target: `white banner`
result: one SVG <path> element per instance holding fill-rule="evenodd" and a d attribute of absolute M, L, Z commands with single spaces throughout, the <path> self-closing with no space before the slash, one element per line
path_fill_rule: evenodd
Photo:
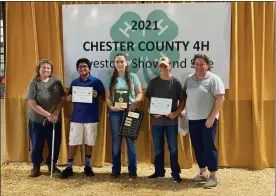
<path fill-rule="evenodd" d="M 92 62 L 91 75 L 98 77 L 104 84 L 107 75 L 112 73 L 114 66 L 114 56 L 118 53 L 123 53 L 127 54 L 130 71 L 137 74 L 144 89 L 150 80 L 158 75 L 157 60 L 162 56 L 168 56 L 173 62 L 172 74 L 180 80 L 183 84 L 188 74 L 194 72 L 194 68 L 191 67 L 191 60 L 196 53 L 203 53 L 208 55 L 214 63 L 212 72 L 219 75 L 222 79 L 226 88 L 229 88 L 230 47 L 231 7 L 231 3 L 170 3 L 168 4 L 133 4 L 67 5 L 63 5 L 63 32 L 64 54 L 64 65 L 65 87 L 69 87 L 71 81 L 79 76 L 76 70 L 76 61 L 83 57 L 87 58 Z"/>

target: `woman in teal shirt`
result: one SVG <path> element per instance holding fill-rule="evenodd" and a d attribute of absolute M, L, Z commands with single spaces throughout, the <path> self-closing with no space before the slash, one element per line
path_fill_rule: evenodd
<path fill-rule="evenodd" d="M 122 137 L 119 135 L 120 129 L 124 114 L 128 110 L 135 110 L 138 102 L 142 100 L 142 91 L 141 84 L 136 74 L 132 73 L 128 71 L 127 57 L 123 54 L 117 54 L 114 59 L 115 63 L 115 67 L 112 76 L 107 81 L 105 85 L 106 101 L 109 108 L 109 119 L 112 137 L 112 164 L 113 164 L 111 176 L 116 178 L 120 176 L 121 170 L 121 149 Z M 136 144 L 134 139 L 126 138 L 128 157 L 128 168 L 130 177 L 137 177 L 137 169 L 136 148 Z M 122 108 L 114 105 L 114 101 L 113 99 L 115 90 L 120 90 L 128 90 L 129 94 L 129 105 L 127 109 Z"/>

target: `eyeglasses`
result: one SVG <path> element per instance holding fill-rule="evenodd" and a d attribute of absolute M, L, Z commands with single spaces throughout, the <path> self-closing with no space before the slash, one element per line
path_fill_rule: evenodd
<path fill-rule="evenodd" d="M 88 66 L 86 65 L 81 65 L 77 68 L 80 69 L 84 68 L 83 69 L 88 68 Z"/>

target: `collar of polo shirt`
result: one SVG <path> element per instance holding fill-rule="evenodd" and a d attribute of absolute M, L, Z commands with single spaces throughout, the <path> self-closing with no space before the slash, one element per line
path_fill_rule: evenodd
<path fill-rule="evenodd" d="M 80 81 L 85 81 L 92 80 L 91 79 L 91 75 L 89 75 L 86 80 L 84 80 L 81 76 L 79 77 Z"/>
<path fill-rule="evenodd" d="M 205 75 L 203 79 L 202 77 L 202 81 L 204 79 L 208 79 L 211 73 L 210 71 L 207 71 L 206 75 Z M 196 73 L 194 73 L 192 78 L 197 81 L 198 81 L 196 78 Z"/>

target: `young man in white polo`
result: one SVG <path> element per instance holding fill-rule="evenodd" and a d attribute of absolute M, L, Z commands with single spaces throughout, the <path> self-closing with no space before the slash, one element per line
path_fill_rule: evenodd
<path fill-rule="evenodd" d="M 69 140 L 69 145 L 68 166 L 64 169 L 60 175 L 60 178 L 64 179 L 73 176 L 73 162 L 76 151 L 78 145 L 85 143 L 85 161 L 84 174 L 89 177 L 94 175 L 91 165 L 91 161 L 92 149 L 96 142 L 97 132 L 97 128 L 99 120 L 99 107 L 98 96 L 104 96 L 105 89 L 102 82 L 97 78 L 90 75 L 91 65 L 90 61 L 86 58 L 82 58 L 77 61 L 76 66 L 77 70 L 80 75 L 80 77 L 72 81 L 70 88 L 69 94 L 67 100 L 71 102 L 72 100 L 72 86 L 93 87 L 93 94 L 91 91 L 91 96 L 93 96 L 93 100 L 92 103 L 81 103 L 73 102 L 74 106 L 70 125 Z"/>

